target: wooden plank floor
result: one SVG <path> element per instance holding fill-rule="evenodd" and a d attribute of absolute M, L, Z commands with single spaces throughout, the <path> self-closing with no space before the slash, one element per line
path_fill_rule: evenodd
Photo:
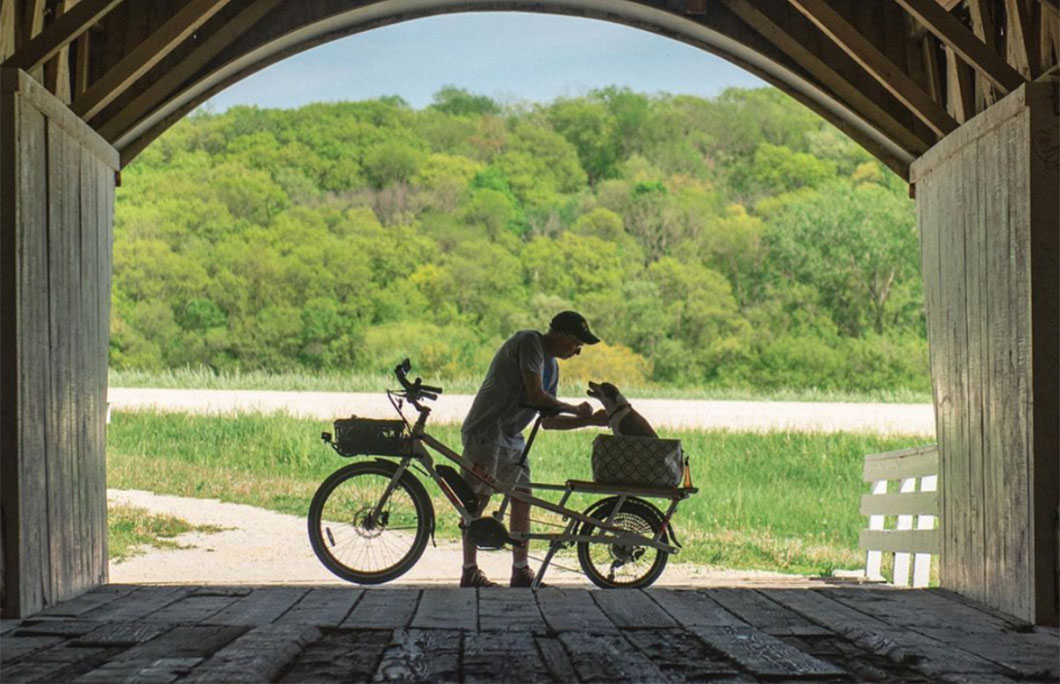
<path fill-rule="evenodd" d="M 0 627 L 0 679 L 4 682 L 362 682 L 390 680 L 428 682 L 670 681 L 981 682 L 1059 682 L 1060 639 L 1056 629 L 1031 627 L 936 590 L 900 590 L 878 585 L 822 585 L 817 588 L 655 589 L 640 591 L 602 591 L 565 587 L 531 591 L 514 589 L 277 587 L 166 587 L 107 585 L 25 620 L 5 620 Z"/>

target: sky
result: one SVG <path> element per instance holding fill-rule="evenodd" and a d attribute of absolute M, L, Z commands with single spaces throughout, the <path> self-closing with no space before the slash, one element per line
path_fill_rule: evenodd
<path fill-rule="evenodd" d="M 218 113 L 234 105 L 255 105 L 265 108 L 290 108 L 321 101 L 370 99 L 397 94 L 416 109 L 431 104 L 433 94 L 447 84 L 508 103 L 521 101 L 548 102 L 558 97 L 572 97 L 609 85 L 626 86 L 638 92 L 684 94 L 712 97 L 728 87 L 759 87 L 767 84 L 748 72 L 698 48 L 629 27 L 592 19 L 509 12 L 453 14 L 419 19 L 364 32 L 303 52 L 254 74 L 213 97 L 205 106 Z"/>

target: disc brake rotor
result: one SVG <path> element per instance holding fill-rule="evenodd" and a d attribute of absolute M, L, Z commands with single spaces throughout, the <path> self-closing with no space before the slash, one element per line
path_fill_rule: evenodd
<path fill-rule="evenodd" d="M 364 538 L 377 538 L 384 532 L 388 524 L 389 512 L 385 511 L 381 512 L 378 518 L 374 519 L 371 517 L 374 510 L 374 506 L 365 506 L 355 513 L 352 520 L 352 526 L 358 535 Z"/>

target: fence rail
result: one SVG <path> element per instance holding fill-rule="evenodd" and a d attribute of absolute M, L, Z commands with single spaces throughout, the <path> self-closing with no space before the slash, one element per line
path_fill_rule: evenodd
<path fill-rule="evenodd" d="M 860 512 L 869 517 L 869 528 L 860 532 L 859 548 L 866 551 L 866 577 L 875 580 L 886 580 L 882 573 L 883 553 L 894 553 L 892 583 L 905 586 L 923 587 L 928 585 L 930 578 L 931 557 L 939 553 L 939 534 L 937 527 L 939 508 L 937 491 L 939 463 L 937 444 L 899 451 L 865 456 L 862 480 L 872 483 L 872 493 L 862 496 Z M 893 519 L 894 528 L 886 528 L 887 523 Z M 894 489 L 888 490 L 895 481 Z"/>

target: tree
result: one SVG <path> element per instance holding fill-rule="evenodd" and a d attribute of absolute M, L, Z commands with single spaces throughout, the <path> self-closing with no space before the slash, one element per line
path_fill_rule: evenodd
<path fill-rule="evenodd" d="M 844 334 L 860 337 L 869 329 L 882 334 L 889 320 L 887 315 L 896 284 L 915 279 L 919 271 L 918 241 L 912 204 L 909 200 L 877 185 L 867 184 L 856 187 L 839 180 L 824 187 L 804 200 L 787 205 L 770 219 L 765 237 L 768 248 L 784 277 L 814 286 L 819 292 Z M 914 325 L 915 321 L 904 321 L 905 326 Z"/>
<path fill-rule="evenodd" d="M 836 176 L 836 164 L 828 160 L 821 160 L 807 153 L 797 153 L 786 147 L 764 143 L 756 149 L 751 176 L 756 187 L 760 193 L 775 194 L 789 191 L 804 187 L 815 187 Z"/>
<path fill-rule="evenodd" d="M 685 227 L 673 205 L 669 192 L 662 182 L 639 182 L 633 187 L 628 205 L 625 211 L 625 225 L 627 232 L 638 240 L 644 250 L 646 262 L 650 264 L 665 255 L 673 245 L 681 239 Z"/>
<path fill-rule="evenodd" d="M 576 150 L 581 166 L 587 174 L 589 183 L 594 185 L 601 180 L 616 177 L 618 164 L 621 158 L 620 144 L 615 134 L 616 124 L 614 117 L 604 104 L 579 99 L 575 100 L 559 100 L 546 110 L 547 117 L 554 129 L 570 142 Z"/>
<path fill-rule="evenodd" d="M 725 275 L 732 286 L 736 299 L 744 307 L 751 302 L 752 290 L 761 277 L 761 272 L 766 254 L 761 241 L 765 226 L 761 219 L 748 213 L 744 205 L 734 204 L 728 207 L 722 216 L 712 217 L 699 240 L 698 253 L 704 261 Z"/>
<path fill-rule="evenodd" d="M 366 176 L 375 188 L 380 189 L 395 184 L 408 183 L 420 168 L 425 156 L 422 150 L 407 142 L 399 140 L 387 140 L 371 146 L 365 151 L 362 165 Z"/>
<path fill-rule="evenodd" d="M 465 90 L 452 85 L 445 85 L 433 95 L 432 108 L 449 115 L 460 116 L 476 116 L 486 114 L 499 114 L 501 110 L 499 105 L 487 96 L 479 95 L 474 95 Z"/>

